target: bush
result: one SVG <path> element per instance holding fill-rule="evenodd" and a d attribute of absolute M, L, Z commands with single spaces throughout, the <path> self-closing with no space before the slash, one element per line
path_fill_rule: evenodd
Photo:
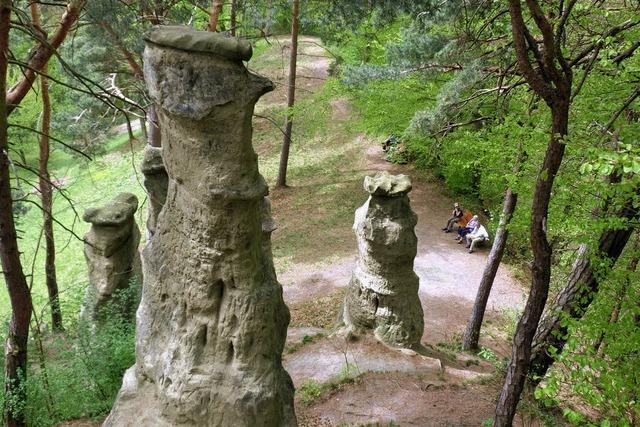
<path fill-rule="evenodd" d="M 135 326 L 127 315 L 119 314 L 127 312 L 120 305 L 130 297 L 126 294 L 139 292 L 139 286 L 135 286 L 116 295 L 109 309 L 112 314 L 98 329 L 82 323 L 64 334 L 32 336 L 30 341 L 28 374 L 25 384 L 27 398 L 26 402 L 15 402 L 5 395 L 4 386 L 0 387 L 0 404 L 9 404 L 13 407 L 25 412 L 28 426 L 38 427 L 55 425 L 65 420 L 89 417 L 98 417 L 107 413 L 111 408 L 121 384 L 124 371 L 135 363 Z"/>
<path fill-rule="evenodd" d="M 640 417 L 640 406 L 638 400 L 640 361 L 638 346 L 640 342 L 640 329 L 637 322 L 640 317 L 640 309 L 634 296 L 640 292 L 640 272 L 619 268 L 611 271 L 600 284 L 600 291 L 589 309 L 580 321 L 565 319 L 568 329 L 569 338 L 563 352 L 555 355 L 556 363 L 542 386 L 536 390 L 536 397 L 549 406 L 563 402 L 563 415 L 574 425 L 633 426 Z M 639 255 L 636 249 L 628 248 L 626 254 L 619 262 L 623 265 Z M 620 315 L 613 321 L 612 313 L 616 309 Z M 583 414 L 582 410 L 586 406 L 592 410 L 587 414 Z"/>

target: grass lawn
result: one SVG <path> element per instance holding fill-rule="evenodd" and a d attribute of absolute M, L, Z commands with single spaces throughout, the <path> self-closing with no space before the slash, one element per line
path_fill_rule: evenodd
<path fill-rule="evenodd" d="M 53 211 L 55 216 L 54 233 L 56 244 L 56 257 L 57 277 L 61 295 L 62 312 L 66 322 L 76 318 L 87 282 L 87 273 L 83 250 L 83 242 L 79 240 L 88 230 L 89 224 L 82 221 L 81 216 L 87 208 L 104 204 L 121 192 L 130 192 L 137 195 L 141 204 L 146 200 L 139 165 L 142 158 L 141 141 L 132 147 L 126 134 L 117 136 L 105 141 L 107 155 L 94 157 L 92 161 L 73 156 L 55 147 L 51 155 L 50 170 L 52 179 L 62 180 L 62 193 L 55 190 Z M 32 287 L 32 293 L 37 314 L 44 319 L 49 319 L 44 271 L 44 241 L 41 237 L 42 231 L 42 212 L 36 204 L 39 200 L 38 194 L 24 182 L 37 183 L 37 175 L 22 169 L 17 172 L 21 178 L 23 190 L 30 192 L 27 203 L 22 203 L 28 210 L 25 214 L 18 216 L 16 225 L 20 232 L 19 248 L 22 253 L 23 268 Z M 10 305 L 4 279 L 0 276 L 0 318 L 7 319 L 10 312 Z M 143 229 L 147 211 L 143 206 L 136 215 L 139 226 Z M 26 158 L 30 167 L 37 168 L 37 158 Z"/>

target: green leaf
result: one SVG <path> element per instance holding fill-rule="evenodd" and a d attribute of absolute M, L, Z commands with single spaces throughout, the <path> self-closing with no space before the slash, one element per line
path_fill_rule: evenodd
<path fill-rule="evenodd" d="M 587 174 L 593 171 L 593 165 L 590 163 L 585 163 L 583 164 L 582 164 L 579 170 L 580 173 L 583 174 Z"/>

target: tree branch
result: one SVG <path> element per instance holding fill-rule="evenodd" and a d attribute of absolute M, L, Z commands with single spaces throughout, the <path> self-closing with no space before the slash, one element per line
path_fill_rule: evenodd
<path fill-rule="evenodd" d="M 555 93 L 553 89 L 534 69 L 528 58 L 527 51 L 527 43 L 525 39 L 525 35 L 527 28 L 523 18 L 520 0 L 509 0 L 510 6 L 510 15 L 515 48 L 517 55 L 518 64 L 521 72 L 531 87 L 544 98 L 547 103 L 552 103 L 555 98 Z"/>
<path fill-rule="evenodd" d="M 628 20 L 616 26 L 615 26 L 610 29 L 605 33 L 600 36 L 598 40 L 590 44 L 579 53 L 577 54 L 575 58 L 569 61 L 568 64 L 571 68 L 575 65 L 595 49 L 597 45 L 601 44 L 603 39 L 614 36 L 625 30 L 632 28 L 640 23 L 640 21 L 634 21 Z"/>
<path fill-rule="evenodd" d="M 640 86 L 638 86 L 630 96 L 626 99 L 621 108 L 616 111 L 607 123 L 603 130 L 603 134 L 610 130 L 615 122 L 622 112 L 628 108 L 631 104 L 633 102 L 640 96 Z"/>
<path fill-rule="evenodd" d="M 87 0 L 71 0 L 68 4 L 56 31 L 50 39 L 39 44 L 33 56 L 29 59 L 28 63 L 29 67 L 25 70 L 23 78 L 7 92 L 6 99 L 8 116 L 12 112 L 27 94 L 35 81 L 36 76 L 36 72 L 41 70 L 51 57 L 56 49 L 61 45 L 73 25 L 77 20 L 81 10 L 85 5 Z"/>

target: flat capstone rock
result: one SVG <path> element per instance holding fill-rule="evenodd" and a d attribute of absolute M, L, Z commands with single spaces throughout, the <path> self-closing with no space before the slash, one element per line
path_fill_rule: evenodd
<path fill-rule="evenodd" d="M 115 226 L 123 224 L 132 218 L 138 207 L 138 199 L 134 194 L 128 193 L 121 193 L 108 204 L 98 208 L 91 208 L 86 210 L 83 216 L 83 220 L 97 226 Z"/>
<path fill-rule="evenodd" d="M 229 37 L 219 33 L 198 30 L 185 26 L 154 26 L 143 36 L 144 40 L 160 46 L 168 47 L 190 52 L 209 53 L 221 56 L 236 61 L 248 61 L 252 55 L 252 46 L 247 40 Z"/>
<path fill-rule="evenodd" d="M 364 189 L 372 195 L 375 196 L 384 196 L 391 197 L 400 196 L 409 193 L 413 187 L 408 176 L 403 174 L 397 175 L 392 175 L 385 171 L 375 173 L 373 177 L 369 176 L 365 177 L 364 184 Z"/>

